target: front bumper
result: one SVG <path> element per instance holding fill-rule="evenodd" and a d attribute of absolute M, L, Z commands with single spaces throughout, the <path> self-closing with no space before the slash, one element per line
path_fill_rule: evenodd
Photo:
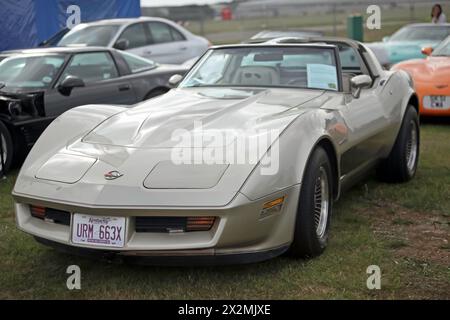
<path fill-rule="evenodd" d="M 161 252 L 156 251 L 143 253 L 138 251 L 112 251 L 96 249 L 83 248 L 66 245 L 41 238 L 35 237 L 36 241 L 42 244 L 53 248 L 59 251 L 80 256 L 97 259 L 111 263 L 126 263 L 157 266 L 200 266 L 245 264 L 261 262 L 281 255 L 289 249 L 289 245 L 285 245 L 277 248 L 261 251 L 225 254 L 216 253 L 212 250 L 175 251 Z"/>
<path fill-rule="evenodd" d="M 192 208 L 104 208 L 81 206 L 33 198 L 17 197 L 15 205 L 17 226 L 23 231 L 36 237 L 38 241 L 66 251 L 103 257 L 110 260 L 136 260 L 151 264 L 175 265 L 180 264 L 208 264 L 245 263 L 261 261 L 281 254 L 286 251 L 292 241 L 300 186 L 296 185 L 251 202 L 245 195 L 238 193 L 232 202 L 224 207 Z M 101 216 L 122 216 L 126 218 L 126 229 L 125 244 L 123 248 L 105 248 L 92 245 L 74 244 L 71 239 L 71 226 L 45 221 L 31 216 L 29 205 L 37 205 L 70 212 Z M 217 220 L 211 230 L 179 233 L 144 233 L 135 231 L 135 218 L 141 216 L 161 216 L 168 217 L 191 216 L 215 216 Z M 285 200 L 280 211 L 267 216 L 262 217 L 260 212 L 265 202 L 285 196 Z"/>

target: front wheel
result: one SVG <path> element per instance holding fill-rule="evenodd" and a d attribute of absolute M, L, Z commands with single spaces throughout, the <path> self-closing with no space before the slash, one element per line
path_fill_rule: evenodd
<path fill-rule="evenodd" d="M 409 106 L 405 114 L 403 122 L 395 143 L 391 152 L 388 158 L 382 162 L 377 171 L 378 177 L 382 180 L 389 182 L 406 182 L 412 179 L 416 173 L 419 159 L 420 143 L 420 135 L 419 118 L 417 112 L 413 106 Z"/>
<path fill-rule="evenodd" d="M 299 258 L 307 258 L 320 255 L 325 249 L 327 245 L 333 201 L 332 178 L 332 171 L 330 161 L 327 154 L 323 148 L 317 147 L 313 152 L 307 164 L 301 186 L 299 202 L 294 233 L 294 238 L 290 248 L 289 253 L 292 257 Z"/>

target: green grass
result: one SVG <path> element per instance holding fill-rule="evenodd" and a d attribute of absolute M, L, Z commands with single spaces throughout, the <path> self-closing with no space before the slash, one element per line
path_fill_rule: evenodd
<path fill-rule="evenodd" d="M 300 299 L 329 298 L 333 299 L 424 298 L 450 298 L 450 280 L 449 259 L 446 265 L 421 260 L 416 257 L 398 257 L 395 250 L 408 248 L 408 242 L 399 238 L 392 239 L 379 232 L 379 221 L 374 213 L 382 211 L 388 216 L 395 216 L 398 209 L 432 212 L 436 216 L 447 218 L 450 211 L 450 139 L 450 127 L 446 125 L 423 125 L 422 130 L 422 149 L 420 166 L 416 179 L 405 185 L 392 185 L 380 183 L 373 179 L 356 186 L 335 205 L 330 246 L 323 255 L 311 260 L 294 260 L 284 257 L 253 265 L 222 267 L 172 268 L 148 267 L 104 263 L 59 253 L 35 243 L 33 238 L 15 229 L 12 201 L 10 194 L 14 179 L 14 173 L 0 184 L 0 299 L 12 298 L 101 299 L 132 299 L 136 298 L 153 299 Z M 82 272 L 82 290 L 69 292 L 66 287 L 66 267 L 73 264 L 80 265 Z M 382 290 L 371 291 L 366 288 L 366 267 L 378 264 L 382 271 Z M 419 220 L 413 222 L 415 226 L 425 223 Z M 398 227 L 410 227 L 402 221 Z M 449 250 L 442 244 L 443 250 Z"/>

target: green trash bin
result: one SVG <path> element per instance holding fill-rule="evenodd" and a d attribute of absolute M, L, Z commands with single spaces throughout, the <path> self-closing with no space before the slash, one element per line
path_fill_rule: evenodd
<path fill-rule="evenodd" d="M 363 25 L 363 17 L 360 15 L 352 15 L 347 17 L 347 34 L 348 38 L 353 39 L 359 41 L 363 41 L 364 36 L 363 31 L 364 30 Z"/>

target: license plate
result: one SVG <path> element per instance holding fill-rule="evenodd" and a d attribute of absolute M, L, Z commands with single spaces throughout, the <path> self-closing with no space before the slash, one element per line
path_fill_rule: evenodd
<path fill-rule="evenodd" d="M 125 231 L 125 217 L 114 217 L 94 216 L 82 214 L 74 214 L 72 226 L 72 242 L 77 244 L 92 245 L 103 247 L 124 247 Z"/>
<path fill-rule="evenodd" d="M 446 98 L 445 96 L 431 96 L 431 106 L 435 108 L 443 108 Z"/>
<path fill-rule="evenodd" d="M 424 99 L 424 104 L 425 108 L 432 109 L 446 109 L 450 108 L 450 97 L 444 96 L 425 96 Z"/>

